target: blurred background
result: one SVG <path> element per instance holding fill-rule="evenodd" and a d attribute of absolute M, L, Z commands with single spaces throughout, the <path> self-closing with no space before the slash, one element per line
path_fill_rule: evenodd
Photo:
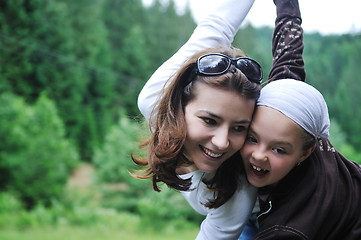
<path fill-rule="evenodd" d="M 130 157 L 131 153 L 144 154 L 136 146 L 149 132 L 137 108 L 137 95 L 151 74 L 188 39 L 196 25 L 195 18 L 188 4 L 180 11 L 177 3 L 171 1 L 152 1 L 144 4 L 141 0 L 99 0 L 85 1 L 59 0 L 55 1 L 35 0 L 2 0 L 0 4 L 0 239 L 20 239 L 24 240 L 59 239 L 192 239 L 197 235 L 200 222 L 204 218 L 193 211 L 179 194 L 164 187 L 160 194 L 152 190 L 150 181 L 133 179 L 129 174 L 135 167 Z M 306 32 L 304 56 L 308 82 L 320 90 L 328 103 L 331 120 L 331 140 L 336 148 L 348 158 L 361 164 L 361 67 L 361 32 L 353 27 L 350 31 L 336 33 Z M 255 25 L 247 21 L 236 36 L 234 45 L 244 50 L 246 54 L 261 63 L 266 77 L 271 66 L 272 19 L 268 26 Z"/>

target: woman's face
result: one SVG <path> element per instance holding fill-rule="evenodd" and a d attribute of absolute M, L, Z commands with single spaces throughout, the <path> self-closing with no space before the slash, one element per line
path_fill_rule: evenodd
<path fill-rule="evenodd" d="M 241 151 L 243 161 L 248 180 L 251 184 L 257 187 L 262 187 L 276 183 L 284 177 L 299 163 L 306 159 L 313 150 L 304 151 L 302 138 L 304 130 L 293 121 L 278 111 L 268 107 L 262 106 L 258 106 L 256 110 L 254 118 L 250 127 L 246 141 Z"/>
<path fill-rule="evenodd" d="M 213 172 L 227 159 L 231 156 L 243 146 L 248 128 L 252 119 L 252 115 L 255 105 L 255 100 L 248 100 L 234 92 L 213 87 L 197 82 L 194 91 L 195 98 L 191 100 L 185 108 L 185 115 L 187 131 L 187 135 L 184 146 L 185 150 L 185 154 L 189 157 L 190 161 L 194 162 L 195 168 L 205 172 Z"/>

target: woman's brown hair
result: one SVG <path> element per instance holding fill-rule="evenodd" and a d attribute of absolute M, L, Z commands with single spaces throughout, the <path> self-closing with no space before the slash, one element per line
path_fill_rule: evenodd
<path fill-rule="evenodd" d="M 186 127 L 184 109 L 187 104 L 195 97 L 193 89 L 196 82 L 201 82 L 214 87 L 233 91 L 247 99 L 257 100 L 259 96 L 261 87 L 259 84 L 249 81 L 246 76 L 232 65 L 228 71 L 221 75 L 213 76 L 195 75 L 192 73 L 195 68 L 197 59 L 201 56 L 208 53 L 221 53 L 231 58 L 235 58 L 244 56 L 243 52 L 239 49 L 235 48 L 216 48 L 204 50 L 193 55 L 168 81 L 161 94 L 160 100 L 153 110 L 150 119 L 150 125 L 151 135 L 149 139 L 140 146 L 143 147 L 148 147 L 148 158 L 143 158 L 132 156 L 133 161 L 138 165 L 147 167 L 144 169 L 132 174 L 135 178 L 145 179 L 152 178 L 153 186 L 154 190 L 159 191 L 158 183 L 163 182 L 169 187 L 177 190 L 184 191 L 190 190 L 191 179 L 180 179 L 176 172 L 177 168 L 182 166 L 191 165 L 192 163 L 183 153 L 183 147 L 186 137 Z M 208 202 L 206 206 L 212 208 L 217 208 L 227 201 L 233 194 L 237 188 L 239 175 L 242 171 L 243 167 L 240 154 L 238 152 L 225 161 L 217 170 L 214 178 L 206 183 L 209 189 L 215 192 L 215 199 Z"/>

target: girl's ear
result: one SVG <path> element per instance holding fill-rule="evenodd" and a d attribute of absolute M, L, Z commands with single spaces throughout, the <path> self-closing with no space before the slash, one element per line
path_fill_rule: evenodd
<path fill-rule="evenodd" d="M 316 147 L 316 143 L 314 146 L 307 149 L 307 151 L 306 149 L 298 162 L 300 163 L 302 162 L 310 156 L 315 149 Z"/>

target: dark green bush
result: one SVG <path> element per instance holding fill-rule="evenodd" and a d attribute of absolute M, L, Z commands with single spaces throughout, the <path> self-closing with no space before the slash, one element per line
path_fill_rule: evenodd
<path fill-rule="evenodd" d="M 136 166 L 131 159 L 131 153 L 139 152 L 137 144 L 140 140 L 139 137 L 142 133 L 140 125 L 136 121 L 132 121 L 121 111 L 118 124 L 112 127 L 110 131 L 106 136 L 103 147 L 95 151 L 93 162 L 97 171 L 97 176 L 101 182 L 121 182 L 131 184 L 132 179 L 129 173 Z"/>
<path fill-rule="evenodd" d="M 348 159 L 358 163 L 361 164 L 361 153 L 356 150 L 347 140 L 346 133 L 342 131 L 341 127 L 335 119 L 331 119 L 330 136 L 329 138 L 334 147 Z"/>
<path fill-rule="evenodd" d="M 72 145 L 65 137 L 65 133 L 63 124 L 57 114 L 56 108 L 52 101 L 48 99 L 45 95 L 42 95 L 33 106 L 27 105 L 22 98 L 16 96 L 8 93 L 4 93 L 0 95 L 0 189 L 15 192 L 24 203 L 27 208 L 31 208 L 40 202 L 46 205 L 50 204 L 52 198 L 56 198 L 60 196 L 67 181 L 69 175 L 73 168 L 78 164 L 79 160 L 78 154 Z"/>
<path fill-rule="evenodd" d="M 146 131 L 143 130 L 140 124 L 135 121 L 131 121 L 124 112 L 121 112 L 118 124 L 113 126 L 110 131 L 106 136 L 105 141 L 102 148 L 96 150 L 93 162 L 95 166 L 98 184 L 107 185 L 103 188 L 104 201 L 102 202 L 103 206 L 114 208 L 120 211 L 126 210 L 132 212 L 136 211 L 138 201 L 145 193 L 152 190 L 150 181 L 136 179 L 131 176 L 130 173 L 136 167 L 131 158 L 131 153 L 139 153 L 138 144 L 141 135 L 145 135 Z"/>
<path fill-rule="evenodd" d="M 138 211 L 141 217 L 141 219 L 144 225 L 153 227 L 155 229 L 160 229 L 166 227 L 170 221 L 177 225 L 175 221 L 179 221 L 180 225 L 176 228 L 182 228 L 185 222 L 189 222 L 196 223 L 198 226 L 205 217 L 205 216 L 199 214 L 194 210 L 190 206 L 180 193 L 170 189 L 164 189 L 161 193 L 154 192 L 145 194 L 138 202 Z"/>

